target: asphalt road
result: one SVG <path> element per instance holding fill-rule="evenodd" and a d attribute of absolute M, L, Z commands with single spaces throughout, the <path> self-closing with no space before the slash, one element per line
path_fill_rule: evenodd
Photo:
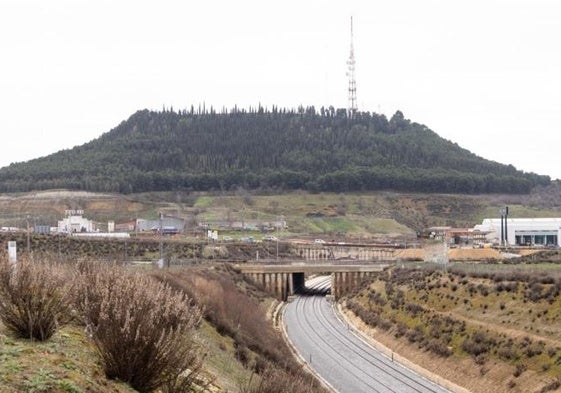
<path fill-rule="evenodd" d="M 305 361 L 325 380 L 337 391 L 343 393 L 377 392 L 381 393 L 392 392 L 448 392 L 447 390 L 431 382 L 387 357 L 378 351 L 353 333 L 336 315 L 331 303 L 323 296 L 315 295 L 311 296 L 299 296 L 285 308 L 284 317 L 285 328 L 290 339 Z M 316 281 L 321 287 L 321 281 Z"/>

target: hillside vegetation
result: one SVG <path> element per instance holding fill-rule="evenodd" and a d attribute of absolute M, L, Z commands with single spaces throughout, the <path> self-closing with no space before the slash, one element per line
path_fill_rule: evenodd
<path fill-rule="evenodd" d="M 60 188 L 128 193 L 177 190 L 229 190 L 239 188 L 268 190 L 351 191 L 388 189 L 402 191 L 461 193 L 526 193 L 536 186 L 549 184 L 549 177 L 517 171 L 514 167 L 483 159 L 449 141 L 442 138 L 425 126 L 408 120 L 399 111 L 389 120 L 383 115 L 363 111 L 350 119 L 345 110 L 305 108 L 290 110 L 274 108 L 271 112 L 260 107 L 249 111 L 235 109 L 221 112 L 201 110 L 152 112 L 145 109 L 136 113 L 109 132 L 87 144 L 24 163 L 13 164 L 0 170 L 0 192 L 11 192 Z"/>
<path fill-rule="evenodd" d="M 545 392 L 561 388 L 561 330 L 558 325 L 561 318 L 561 270 L 558 264 L 484 265 L 466 265 L 456 264 L 447 273 L 433 268 L 409 269 L 395 269 L 380 274 L 346 301 L 347 307 L 369 327 L 374 338 L 418 364 L 474 392 Z"/>
<path fill-rule="evenodd" d="M 529 195 L 498 195 L 494 194 L 470 195 L 376 192 L 336 193 L 310 193 L 298 191 L 283 193 L 260 193 L 243 190 L 200 193 L 184 191 L 143 193 L 128 195 L 57 190 L 18 194 L 0 195 L 0 226 L 26 228 L 26 223 L 56 226 L 58 220 L 63 219 L 65 209 L 82 209 L 87 218 L 96 221 L 103 232 L 109 219 L 118 223 L 137 219 L 156 219 L 159 211 L 167 215 L 185 218 L 188 231 L 197 227 L 198 223 L 221 223 L 225 225 L 244 222 L 253 225 L 261 221 L 286 220 L 288 226 L 276 235 L 283 237 L 311 237 L 324 236 L 360 239 L 397 234 L 410 234 L 432 226 L 472 227 L 486 217 L 496 217 L 501 207 L 509 204 L 511 217 L 558 217 L 561 211 L 561 185 L 557 181 L 548 186 L 535 188 Z M 254 239 L 261 239 L 264 233 L 253 233 Z"/>
<path fill-rule="evenodd" d="M 139 392 L 150 393 L 226 392 L 261 393 L 325 393 L 324 389 L 298 363 L 268 316 L 277 303 L 227 265 L 212 264 L 155 271 L 121 267 L 91 259 L 83 259 L 79 262 L 62 263 L 50 258 L 19 259 L 16 270 L 8 264 L 6 256 L 0 251 L 0 392 Z"/>

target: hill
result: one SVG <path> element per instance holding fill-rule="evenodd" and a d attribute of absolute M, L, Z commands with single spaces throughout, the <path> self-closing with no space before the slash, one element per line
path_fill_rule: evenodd
<path fill-rule="evenodd" d="M 517 171 L 514 167 L 483 159 L 436 134 L 425 126 L 407 120 L 399 110 L 389 121 L 384 115 L 363 112 L 350 119 L 344 110 L 305 108 L 267 111 L 261 108 L 248 111 L 235 109 L 218 113 L 213 110 L 168 111 L 156 112 L 144 110 L 138 112 L 109 132 L 86 144 L 27 162 L 13 164 L 0 170 L 0 192 L 14 192 L 60 188 L 93 191 L 126 193 L 171 190 L 227 190 L 239 188 L 269 190 L 349 191 L 389 189 L 403 191 L 465 193 L 528 193 L 534 186 L 549 184 L 549 177 Z"/>

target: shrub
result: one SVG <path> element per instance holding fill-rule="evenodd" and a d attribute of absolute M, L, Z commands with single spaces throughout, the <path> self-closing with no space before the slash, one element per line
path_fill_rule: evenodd
<path fill-rule="evenodd" d="M 398 322 L 400 323 L 397 323 L 395 335 L 396 338 L 399 338 L 403 336 L 407 333 L 408 328 L 406 324 L 402 322 Z"/>
<path fill-rule="evenodd" d="M 542 289 L 543 289 L 542 285 L 538 282 L 532 282 L 529 287 L 525 294 L 525 297 L 529 300 L 533 302 L 538 302 L 542 297 Z"/>
<path fill-rule="evenodd" d="M 514 378 L 515 377 L 519 377 L 523 372 L 527 370 L 527 366 L 524 364 L 519 363 L 519 364 L 516 365 L 515 370 L 513 373 Z"/>
<path fill-rule="evenodd" d="M 530 358 L 542 354 L 545 346 L 543 342 L 539 342 L 530 344 L 526 347 L 524 352 L 528 358 Z"/>
<path fill-rule="evenodd" d="M 551 391 L 553 391 L 561 387 L 561 380 L 558 378 L 556 378 L 556 379 L 544 386 L 539 390 L 538 389 L 537 393 L 545 393 Z"/>
<path fill-rule="evenodd" d="M 408 330 L 406 335 L 408 339 L 409 342 L 412 343 L 419 342 L 423 340 L 425 336 L 421 326 L 417 326 L 416 325 L 414 329 L 410 329 Z"/>
<path fill-rule="evenodd" d="M 452 350 L 447 344 L 442 341 L 438 339 L 431 339 L 428 344 L 427 348 L 434 353 L 440 356 L 445 357 L 451 356 L 453 352 Z"/>
<path fill-rule="evenodd" d="M 237 345 L 235 349 L 235 355 L 236 359 L 240 361 L 243 365 L 247 367 L 249 365 L 251 358 L 251 354 L 248 348 L 244 345 Z"/>
<path fill-rule="evenodd" d="M 423 313 L 425 310 L 421 305 L 414 303 L 406 303 L 405 308 L 405 310 L 409 313 L 414 317 L 418 316 L 419 313 Z"/>
<path fill-rule="evenodd" d="M 137 274 L 129 274 L 123 269 L 113 267 L 85 266 L 80 266 L 82 279 L 78 299 L 78 306 L 103 362 L 104 371 L 109 378 L 125 381 L 140 392 L 149 392 L 161 387 L 174 392 L 186 392 L 201 369 L 203 359 L 199 355 L 200 349 L 194 339 L 193 334 L 201 319 L 201 311 L 191 303 L 185 295 L 174 291 L 167 285 L 158 282 L 148 276 Z"/>
<path fill-rule="evenodd" d="M 381 306 L 383 307 L 387 302 L 381 295 L 379 292 L 371 291 L 368 295 L 369 302 L 371 302 L 379 306 Z"/>
<path fill-rule="evenodd" d="M 474 360 L 476 364 L 481 365 L 485 364 L 487 362 L 487 358 L 486 354 L 482 353 L 476 356 L 475 356 Z"/>
<path fill-rule="evenodd" d="M 247 375 L 252 381 L 240 381 L 240 391 L 249 392 L 262 378 L 269 378 L 263 374 L 274 373 L 284 374 L 283 381 L 290 387 L 293 381 L 305 381 L 300 384 L 307 388 L 295 389 L 294 392 L 324 392 L 310 375 L 301 371 L 301 365 L 293 358 L 289 348 L 265 315 L 260 303 L 263 293 L 253 283 L 237 272 L 228 264 L 215 264 L 213 269 L 195 266 L 184 269 L 150 272 L 152 277 L 188 294 L 204 311 L 204 318 L 211 324 L 221 329 L 222 333 L 232 338 L 237 357 L 246 357 L 248 367 L 254 372 Z M 357 312 L 364 311 L 357 302 Z M 316 386 L 315 390 L 311 389 L 310 386 Z M 278 391 L 285 388 L 281 386 Z M 291 391 L 288 387 L 286 391 Z"/>
<path fill-rule="evenodd" d="M 65 266 L 48 260 L 38 259 L 21 259 L 14 268 L 5 259 L 0 261 L 0 318 L 7 329 L 20 337 L 43 341 L 49 339 L 59 327 L 69 322 L 71 318 L 71 287 L 68 283 L 72 281 L 68 279 L 69 271 Z"/>
<path fill-rule="evenodd" d="M 294 375 L 282 370 L 268 368 L 261 373 L 260 378 L 254 378 L 256 374 L 251 374 L 247 379 L 240 381 L 239 388 L 240 393 L 313 393 L 315 392 L 322 393 L 326 391 L 318 385 L 315 380 L 309 378 L 301 372 Z"/>
<path fill-rule="evenodd" d="M 474 333 L 470 336 L 465 339 L 462 344 L 462 348 L 468 353 L 472 355 L 476 358 L 480 355 L 487 353 L 495 343 L 493 338 L 489 337 L 486 333 L 480 330 Z"/>
<path fill-rule="evenodd" d="M 483 295 L 485 297 L 489 295 L 489 288 L 486 286 L 482 284 L 479 284 L 477 288 L 478 288 L 482 296 Z"/>
<path fill-rule="evenodd" d="M 500 358 L 508 360 L 517 359 L 519 358 L 519 355 L 516 349 L 511 345 L 502 345 L 497 351 L 497 354 Z"/>

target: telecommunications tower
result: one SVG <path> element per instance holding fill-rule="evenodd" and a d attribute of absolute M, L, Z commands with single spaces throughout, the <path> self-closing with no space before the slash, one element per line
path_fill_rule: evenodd
<path fill-rule="evenodd" d="M 351 38 L 350 53 L 349 58 L 347 62 L 348 68 L 347 74 L 348 78 L 348 116 L 353 118 L 357 110 L 356 86 L 355 73 L 355 62 L 353 40 L 353 20 L 351 16 Z"/>

